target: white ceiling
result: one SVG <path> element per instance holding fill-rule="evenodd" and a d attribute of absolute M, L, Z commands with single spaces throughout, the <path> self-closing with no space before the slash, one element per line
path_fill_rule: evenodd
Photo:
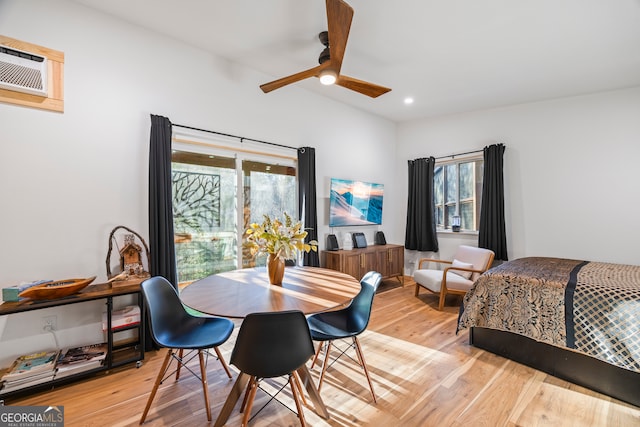
<path fill-rule="evenodd" d="M 394 121 L 400 121 L 640 85 L 640 0 L 347 0 L 355 12 L 341 74 L 393 88 L 391 92 L 373 99 L 340 87 L 324 87 L 314 78 L 277 90 L 281 91 L 306 89 Z M 256 86 L 315 66 L 322 47 L 316 35 L 326 29 L 325 1 L 318 0 L 74 0 L 80 3 L 173 37 L 264 73 L 268 77 L 263 81 L 255 81 Z M 404 105 L 403 100 L 408 95 L 415 99 L 414 105 Z M 274 92 L 260 96 L 278 96 Z"/>

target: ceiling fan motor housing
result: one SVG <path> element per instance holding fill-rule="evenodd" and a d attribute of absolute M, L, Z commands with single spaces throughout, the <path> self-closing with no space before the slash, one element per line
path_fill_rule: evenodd
<path fill-rule="evenodd" d="M 329 47 L 329 40 L 328 31 L 321 31 L 318 36 L 320 41 L 325 47 Z"/>
<path fill-rule="evenodd" d="M 319 33 L 319 39 L 321 43 L 325 46 L 325 48 L 320 54 L 318 60 L 319 64 L 322 64 L 330 59 L 329 39 L 327 30 Z"/>
<path fill-rule="evenodd" d="M 320 54 L 318 60 L 319 64 L 322 64 L 330 59 L 330 50 L 327 46 Z"/>

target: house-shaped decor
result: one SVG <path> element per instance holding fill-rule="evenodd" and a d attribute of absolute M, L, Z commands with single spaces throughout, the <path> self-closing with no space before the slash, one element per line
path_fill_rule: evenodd
<path fill-rule="evenodd" d="M 112 286 L 120 286 L 139 283 L 143 280 L 150 277 L 150 273 L 145 270 L 145 264 L 143 258 L 143 251 L 147 258 L 147 265 L 149 265 L 149 251 L 147 246 L 142 237 L 129 228 L 122 226 L 117 226 L 111 233 L 109 240 L 109 250 L 107 256 L 107 276 L 110 280 Z M 124 229 L 129 232 L 123 236 L 123 246 L 118 250 L 120 273 L 111 274 L 110 264 L 111 252 L 113 248 L 113 242 L 118 247 L 117 239 L 114 233 L 120 229 Z"/>
<path fill-rule="evenodd" d="M 144 272 L 144 269 L 142 261 L 142 247 L 135 243 L 134 236 L 131 234 L 125 236 L 125 246 L 120 251 L 120 264 L 122 271 L 127 273 L 130 276 L 136 276 Z"/>

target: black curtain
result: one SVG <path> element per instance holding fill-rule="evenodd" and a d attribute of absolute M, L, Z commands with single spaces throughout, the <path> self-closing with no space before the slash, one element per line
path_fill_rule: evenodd
<path fill-rule="evenodd" d="M 505 148 L 504 144 L 495 144 L 484 148 L 484 172 L 478 246 L 482 248 L 491 249 L 495 254 L 495 260 L 508 261 L 505 225 L 504 196 L 503 167 L 503 156 Z"/>
<path fill-rule="evenodd" d="M 302 147 L 298 149 L 298 200 L 299 218 L 302 220 L 308 234 L 304 241 L 318 240 L 318 235 L 316 189 L 315 154 L 315 149 L 310 147 Z M 303 265 L 308 266 L 319 267 L 320 265 L 318 252 L 311 251 L 308 253 L 303 253 Z"/>
<path fill-rule="evenodd" d="M 174 235 L 172 205 L 171 147 L 172 125 L 168 118 L 151 114 L 150 150 L 149 161 L 149 225 L 150 253 L 151 263 L 150 272 L 152 276 L 163 276 L 177 288 L 177 272 L 174 242 Z"/>
<path fill-rule="evenodd" d="M 429 158 L 421 158 L 408 161 L 408 192 L 407 215 L 405 242 L 405 248 L 412 250 L 437 252 L 439 250 L 436 231 L 435 208 L 433 193 L 433 185 L 435 158 L 430 156 Z"/>

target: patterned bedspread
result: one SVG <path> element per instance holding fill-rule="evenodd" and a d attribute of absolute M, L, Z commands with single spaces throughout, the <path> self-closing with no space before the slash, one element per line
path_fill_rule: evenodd
<path fill-rule="evenodd" d="M 552 258 L 531 257 L 513 260 L 491 269 L 479 277 L 470 291 L 466 294 L 458 323 L 458 330 L 476 326 L 517 333 L 542 342 L 575 350 L 628 370 L 640 372 L 640 266 L 625 265 Z"/>

